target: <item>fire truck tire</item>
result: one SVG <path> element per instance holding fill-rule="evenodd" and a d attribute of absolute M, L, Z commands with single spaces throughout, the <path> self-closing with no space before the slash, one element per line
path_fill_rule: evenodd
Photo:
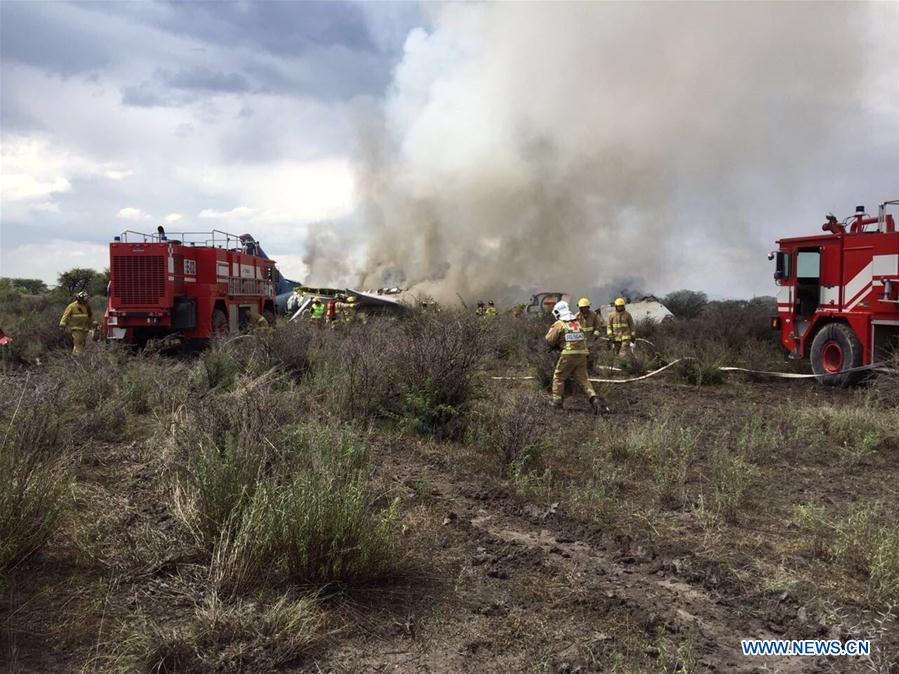
<path fill-rule="evenodd" d="M 813 371 L 817 375 L 820 382 L 830 386 L 847 387 L 858 381 L 861 373 L 840 373 L 844 370 L 858 367 L 862 365 L 863 352 L 862 344 L 848 325 L 841 323 L 830 323 L 822 328 L 814 337 L 810 352 L 810 359 Z"/>
<path fill-rule="evenodd" d="M 229 330 L 229 323 L 227 315 L 222 309 L 218 308 L 213 311 L 212 318 L 212 332 L 214 336 L 219 336 L 227 334 Z"/>

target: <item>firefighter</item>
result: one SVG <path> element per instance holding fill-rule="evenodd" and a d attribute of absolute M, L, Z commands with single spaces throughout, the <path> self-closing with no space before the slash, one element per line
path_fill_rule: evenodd
<path fill-rule="evenodd" d="M 602 320 L 600 315 L 590 309 L 590 299 L 583 297 L 578 300 L 578 309 L 577 318 L 587 338 L 588 344 L 592 346 L 596 343 L 601 336 L 602 324 Z M 588 372 L 593 372 L 594 360 L 592 349 L 588 359 Z"/>
<path fill-rule="evenodd" d="M 497 315 L 497 311 L 494 300 L 490 300 L 487 307 L 484 312 L 484 317 L 488 319 L 494 319 Z"/>
<path fill-rule="evenodd" d="M 325 314 L 325 320 L 333 329 L 336 318 L 336 300 L 333 298 L 328 299 Z"/>
<path fill-rule="evenodd" d="M 335 305 L 335 310 L 341 317 L 344 323 L 350 323 L 354 321 L 355 317 L 355 312 L 357 308 L 356 300 L 357 301 L 356 296 L 352 295 L 346 299 L 346 302 L 337 302 Z"/>
<path fill-rule="evenodd" d="M 256 335 L 261 336 L 269 335 L 274 331 L 264 314 L 259 314 L 254 325 L 254 331 Z"/>
<path fill-rule="evenodd" d="M 315 296 L 310 306 L 310 319 L 314 325 L 321 327 L 325 315 L 326 307 L 322 302 L 320 297 Z"/>
<path fill-rule="evenodd" d="M 479 317 L 484 317 L 486 310 L 485 305 L 483 301 L 479 301 L 477 304 L 477 307 L 475 311 L 475 315 Z"/>
<path fill-rule="evenodd" d="M 620 297 L 614 301 L 614 310 L 608 320 L 607 335 L 611 341 L 612 347 L 621 358 L 630 356 L 635 345 L 636 337 L 633 318 L 625 309 L 626 302 L 624 298 Z"/>
<path fill-rule="evenodd" d="M 562 350 L 553 375 L 552 388 L 552 406 L 561 409 L 563 405 L 563 395 L 565 383 L 570 377 L 582 389 L 587 396 L 595 414 L 600 415 L 605 407 L 599 399 L 588 379 L 587 364 L 588 349 L 587 338 L 577 318 L 571 311 L 567 302 L 561 301 L 554 305 L 552 312 L 557 320 L 550 328 L 545 337 L 550 347 Z"/>
<path fill-rule="evenodd" d="M 88 333 L 94 326 L 92 310 L 88 302 L 88 294 L 84 291 L 79 291 L 75 296 L 75 300 L 67 306 L 60 320 L 60 327 L 68 329 L 72 335 L 73 343 L 73 353 L 78 355 L 82 352 Z"/>

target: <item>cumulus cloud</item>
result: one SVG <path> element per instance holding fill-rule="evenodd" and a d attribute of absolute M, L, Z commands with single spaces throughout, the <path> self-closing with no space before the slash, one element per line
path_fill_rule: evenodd
<path fill-rule="evenodd" d="M 119 170 L 111 169 L 103 172 L 103 175 L 107 178 L 111 180 L 118 181 L 123 180 L 134 175 L 134 171 L 128 170 Z"/>
<path fill-rule="evenodd" d="M 90 268 L 101 270 L 108 267 L 108 245 L 65 239 L 50 239 L 42 241 L 13 246 L 0 246 L 0 268 L 3 276 L 18 278 L 39 278 L 49 285 L 56 285 L 58 273 L 75 267 Z"/>
<path fill-rule="evenodd" d="M 183 216 L 179 213 L 171 213 L 166 215 L 164 219 L 166 223 L 173 223 L 177 222 L 181 220 Z"/>
<path fill-rule="evenodd" d="M 147 221 L 152 219 L 151 215 L 138 208 L 130 207 L 126 207 L 119 210 L 116 216 L 124 220 L 139 221 Z"/>
<path fill-rule="evenodd" d="M 240 206 L 226 211 L 221 211 L 213 209 L 204 209 L 200 212 L 198 217 L 205 219 L 244 219 L 253 215 L 257 210 L 244 206 Z"/>
<path fill-rule="evenodd" d="M 0 227 L 6 252 L 50 239 L 101 251 L 112 234 L 109 214 L 134 209 L 129 225 L 157 213 L 185 228 L 219 226 L 253 233 L 295 278 L 327 283 L 365 274 L 372 280 L 401 274 L 412 283 L 472 293 L 500 284 L 595 284 L 628 272 L 660 290 L 683 284 L 718 293 L 770 292 L 765 252 L 777 236 L 816 229 L 821 213 L 894 196 L 898 139 L 896 5 L 721 5 L 309 3 L 5 3 L 0 3 L 0 124 L 3 128 Z M 821 45 L 844 42 L 848 32 L 867 44 L 864 51 L 837 52 Z M 67 256 L 57 254 L 51 264 L 68 265 Z"/>

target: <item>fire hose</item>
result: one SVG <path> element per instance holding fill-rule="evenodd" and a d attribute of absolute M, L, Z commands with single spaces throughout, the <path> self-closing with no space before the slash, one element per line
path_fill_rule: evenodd
<path fill-rule="evenodd" d="M 768 371 L 731 366 L 720 366 L 718 370 L 726 372 L 738 372 L 783 379 L 803 379 L 818 378 L 826 375 L 791 373 Z M 631 383 L 648 379 L 655 376 L 681 362 L 697 360 L 693 357 L 683 357 L 675 360 L 655 370 L 640 376 L 624 379 L 588 378 L 591 383 Z M 884 367 L 890 363 L 886 361 L 847 369 L 833 374 L 840 374 L 867 371 L 874 371 L 891 374 L 899 374 L 899 370 Z M 492 376 L 491 380 L 534 380 L 535 376 Z"/>

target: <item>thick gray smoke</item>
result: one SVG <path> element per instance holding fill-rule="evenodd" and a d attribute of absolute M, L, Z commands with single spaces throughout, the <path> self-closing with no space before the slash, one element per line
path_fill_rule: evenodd
<path fill-rule="evenodd" d="M 373 288 L 402 277 L 414 291 L 442 298 L 488 296 L 510 286 L 571 290 L 610 285 L 618 278 L 642 278 L 649 287 L 675 283 L 678 276 L 704 263 L 691 246 L 710 237 L 726 249 L 762 254 L 741 212 L 771 190 L 787 195 L 795 178 L 822 163 L 835 136 L 850 134 L 877 47 L 866 39 L 865 22 L 872 20 L 870 6 L 827 3 L 588 3 L 499 3 L 442 5 L 429 32 L 420 28 L 409 35 L 392 87 L 377 114 L 368 114 L 360 139 L 357 191 L 372 239 L 362 284 Z M 878 10 L 895 19 L 896 11 L 881 6 Z"/>

